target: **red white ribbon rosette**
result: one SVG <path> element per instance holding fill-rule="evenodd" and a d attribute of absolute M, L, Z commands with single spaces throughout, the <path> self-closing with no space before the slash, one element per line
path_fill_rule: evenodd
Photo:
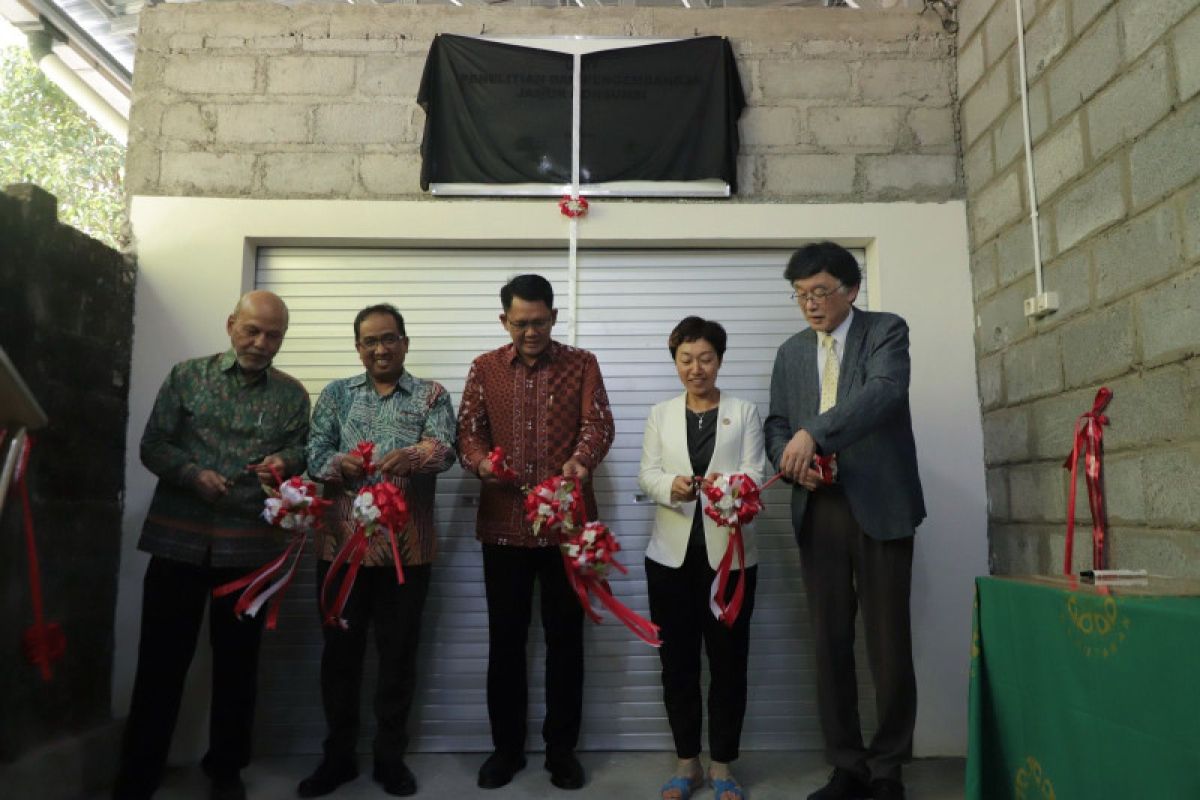
<path fill-rule="evenodd" d="M 589 205 L 587 199 L 581 196 L 572 196 L 568 194 L 563 196 L 559 202 L 560 213 L 569 218 L 578 218 L 586 215 L 588 211 Z"/>
<path fill-rule="evenodd" d="M 1083 455 L 1085 482 L 1087 487 L 1093 531 L 1093 569 L 1103 569 L 1105 565 L 1105 504 L 1101 481 L 1103 426 L 1108 424 L 1109 418 L 1102 413 L 1114 394 L 1108 387 L 1101 387 L 1097 393 L 1091 410 L 1080 415 L 1076 421 L 1073 450 L 1063 467 L 1071 470 L 1071 481 L 1069 493 L 1063 570 L 1064 574 L 1072 574 L 1072 563 L 1078 466 L 1079 456 Z"/>
<path fill-rule="evenodd" d="M 288 545 L 280 555 L 262 567 L 236 580 L 216 587 L 213 592 L 214 597 L 221 597 L 243 589 L 233 611 L 240 619 L 244 614 L 254 618 L 264 605 L 269 605 L 265 626 L 269 631 L 276 628 L 282 598 L 293 577 L 300 557 L 305 547 L 309 533 L 321 527 L 324 510 L 330 505 L 330 501 L 320 498 L 315 484 L 296 475 L 285 481 L 275 472 L 278 488 L 263 486 L 269 495 L 265 502 L 262 517 L 273 526 L 293 533 Z"/>
<path fill-rule="evenodd" d="M 502 446 L 497 446 L 488 454 L 488 460 L 490 464 L 493 476 L 501 481 L 515 483 L 518 479 L 518 475 L 514 469 L 508 464 L 506 452 Z"/>
<path fill-rule="evenodd" d="M 702 490 L 708 502 L 704 508 L 704 513 L 722 527 L 728 528 L 730 532 L 729 540 L 712 585 L 710 597 L 710 607 L 715 617 L 730 628 L 735 623 L 744 602 L 745 576 L 739 578 L 732 597 L 727 604 L 725 600 L 727 587 L 731 578 L 733 557 L 736 552 L 739 569 L 745 569 L 745 556 L 742 526 L 752 521 L 762 509 L 759 487 L 750 476 L 740 474 L 720 475 L 711 480 L 705 482 Z"/>
<path fill-rule="evenodd" d="M 654 647 L 661 646 L 658 626 L 637 614 L 614 597 L 606 578 L 611 567 L 625 573 L 625 569 L 613 556 L 621 547 L 610 529 L 600 522 L 586 522 L 586 509 L 578 481 L 562 476 L 553 476 L 526 493 L 526 516 L 536 536 L 543 529 L 557 535 L 568 581 L 587 616 L 597 623 L 603 621 L 600 615 L 592 606 L 589 598 L 592 594 L 640 639 Z"/>
<path fill-rule="evenodd" d="M 820 481 L 825 485 L 830 485 L 834 483 L 838 475 L 837 457 L 836 453 L 827 457 L 820 455 L 815 455 L 812 464 L 812 468 L 816 473 Z"/>
<path fill-rule="evenodd" d="M 358 443 L 347 455 L 358 456 L 362 459 L 364 474 L 370 476 L 375 473 L 376 467 L 373 461 L 373 457 L 375 446 L 373 442 L 369 441 L 363 441 Z"/>
<path fill-rule="evenodd" d="M 371 547 L 375 536 L 386 534 L 389 538 L 398 584 L 405 582 L 396 536 L 406 529 L 409 519 L 409 510 L 402 490 L 392 483 L 381 482 L 373 485 L 363 487 L 353 501 L 352 517 L 356 524 L 355 529 L 334 558 L 321 589 L 320 595 L 322 614 L 325 624 L 347 628 L 348 624 L 342 615 L 364 559 Z M 333 602 L 329 602 L 329 593 L 343 564 L 347 567 Z"/>

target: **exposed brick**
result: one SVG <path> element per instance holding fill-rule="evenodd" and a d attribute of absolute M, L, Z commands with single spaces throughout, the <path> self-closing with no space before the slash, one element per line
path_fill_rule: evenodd
<path fill-rule="evenodd" d="M 1168 366 L 1150 370 L 1142 374 L 1119 379 L 1109 384 L 1113 391 L 1113 399 L 1106 412 L 1111 422 L 1105 433 L 1105 452 L 1132 448 L 1144 452 L 1150 444 L 1188 439 L 1195 441 L 1200 430 L 1200 411 L 1195 404 L 1190 404 L 1186 392 L 1188 373 L 1183 367 Z M 1076 413 L 1082 413 L 1087 408 L 1080 408 Z M 1090 407 L 1090 397 L 1085 400 Z"/>
<path fill-rule="evenodd" d="M 1001 2 L 995 7 L 985 23 L 983 33 L 989 64 L 994 63 L 1008 50 L 1016 43 L 1016 13 L 1011 2 Z"/>
<path fill-rule="evenodd" d="M 1139 296 L 1139 307 L 1143 324 L 1141 331 L 1143 359 L 1149 366 L 1200 352 L 1200 272 L 1193 270 Z"/>
<path fill-rule="evenodd" d="M 360 172 L 363 186 L 369 194 L 377 196 L 392 196 L 416 194 L 420 192 L 420 182 L 421 160 L 418 151 L 402 155 L 382 154 L 367 154 L 361 157 Z M 745 180 L 744 174 L 740 177 Z"/>
<path fill-rule="evenodd" d="M 1164 205 L 1145 213 L 1098 238 L 1093 245 L 1093 255 L 1096 268 L 1096 297 L 1102 303 L 1126 293 L 1132 289 L 1158 281 L 1176 270 L 1179 262 L 1179 240 L 1174 209 Z"/>
<path fill-rule="evenodd" d="M 1186 106 L 1176 111 L 1134 144 L 1130 157 L 1133 203 L 1137 207 L 1178 189 L 1200 175 L 1200 126 L 1200 100 L 1194 100 Z"/>
<path fill-rule="evenodd" d="M 318 143 L 393 143 L 404 140 L 408 126 L 407 122 L 408 106 L 391 104 L 373 105 L 322 105 L 317 108 L 315 138 Z"/>
<path fill-rule="evenodd" d="M 914 200 L 918 196 L 952 196 L 957 186 L 957 157 L 952 155 L 890 155 L 864 157 L 863 163 L 867 192 L 873 196 L 894 195 Z"/>
<path fill-rule="evenodd" d="M 1023 299 L 1033 294 L 1033 281 L 1030 277 L 998 292 L 977 304 L 978 331 L 980 352 L 991 352 L 1003 347 L 1025 333 L 1029 328 L 1029 324 L 1023 313 Z"/>
<path fill-rule="evenodd" d="M 303 142 L 308 140 L 308 107 L 300 105 L 254 103 L 241 105 L 219 106 L 215 108 L 217 120 L 216 139 L 223 143 L 265 143 L 278 144 Z"/>
<path fill-rule="evenodd" d="M 393 38 L 350 38 L 346 39 L 324 38 L 305 39 L 302 44 L 303 50 L 311 52 L 340 53 L 364 53 L 395 52 L 398 48 L 397 40 Z"/>
<path fill-rule="evenodd" d="M 364 94 L 374 96 L 386 96 L 417 97 L 425 60 L 425 55 L 395 55 L 381 56 L 371 55 L 364 59 L 361 73 L 358 80 L 359 89 Z"/>
<path fill-rule="evenodd" d="M 1070 33 L 1067 17 L 1067 0 L 1058 0 L 1047 7 L 1041 15 L 1033 22 L 1025 36 L 1026 49 L 1027 73 L 1031 82 L 1039 76 L 1055 57 L 1062 52 L 1070 38 Z"/>
<path fill-rule="evenodd" d="M 840 152 L 892 152 L 897 148 L 900 123 L 900 109 L 888 107 L 815 107 L 808 110 L 808 127 L 816 144 Z"/>
<path fill-rule="evenodd" d="M 167 61 L 163 82 L 166 87 L 185 93 L 242 94 L 254 92 L 256 83 L 256 58 L 244 56 L 182 55 L 173 57 Z"/>
<path fill-rule="evenodd" d="M 202 34 L 186 33 L 172 34 L 169 40 L 170 50 L 178 52 L 182 51 L 199 50 L 203 48 L 205 38 Z"/>
<path fill-rule="evenodd" d="M 1108 519 L 1118 524 L 1123 522 L 1136 523 L 1146 519 L 1145 487 L 1143 476 L 1143 467 L 1140 455 L 1134 455 L 1127 457 L 1113 457 L 1105 459 L 1103 465 L 1103 482 L 1105 494 L 1105 505 Z M 1086 498 L 1086 489 L 1082 486 L 1076 489 L 1079 496 Z M 1077 512 L 1086 512 L 1087 504 L 1083 502 Z M 1087 518 L 1090 522 L 1090 513 L 1086 513 Z M 1078 480 L 1083 484 L 1083 475 Z"/>
<path fill-rule="evenodd" d="M 1015 403 L 1061 391 L 1064 387 L 1063 376 L 1063 367 L 1058 336 L 1052 332 L 1029 338 L 1011 346 L 1004 353 L 1005 395 L 1009 403 Z"/>
<path fill-rule="evenodd" d="M 986 470 L 986 488 L 988 503 L 989 517 L 993 519 L 1010 519 L 1010 513 L 1009 494 L 1006 468 L 994 467 Z"/>
<path fill-rule="evenodd" d="M 990 561 L 996 574 L 1023 575 L 1057 573 L 1061 568 L 1061 549 L 1062 525 L 1050 526 L 1045 524 L 1003 525 L 989 525 Z"/>
<path fill-rule="evenodd" d="M 985 414 L 982 422 L 984 441 L 985 464 L 992 465 L 1024 460 L 1029 457 L 1029 414 L 1026 408 L 1019 407 L 998 410 Z"/>
<path fill-rule="evenodd" d="M 1132 303 L 1126 301 L 1093 313 L 1062 326 L 1060 333 L 1066 387 L 1080 387 L 1123 374 L 1131 369 L 1135 359 L 1135 326 Z"/>
<path fill-rule="evenodd" d="M 1048 82 L 1051 117 L 1054 122 L 1072 112 L 1104 85 L 1117 71 L 1121 64 L 1116 15 L 1111 12 L 1101 20 L 1097 26 L 1075 42 L 1063 57 L 1050 69 Z"/>
<path fill-rule="evenodd" d="M 1002 171 L 1012 163 L 1015 159 L 1024 157 L 1024 119 L 1020 103 L 1011 106 L 992 131 L 997 168 Z"/>
<path fill-rule="evenodd" d="M 1032 273 L 1034 262 L 1031 226 L 1023 220 L 1020 224 L 1014 226 L 997 238 L 996 244 L 999 282 L 1004 285 Z"/>
<path fill-rule="evenodd" d="M 1003 402 L 1003 368 L 1002 355 L 997 353 L 989 356 L 981 357 L 978 362 L 978 374 L 980 401 L 983 408 L 989 410 L 998 406 Z"/>
<path fill-rule="evenodd" d="M 1103 12 L 1114 3 L 1114 0 L 1072 0 L 1072 13 L 1073 35 L 1078 36 Z"/>
<path fill-rule="evenodd" d="M 859 91 L 864 102 L 869 105 L 922 105 L 943 106 L 951 101 L 952 64 L 947 60 L 877 60 L 873 59 L 862 64 L 858 79 Z"/>
<path fill-rule="evenodd" d="M 1051 197 L 1066 183 L 1083 172 L 1085 160 L 1083 137 L 1080 115 L 1075 115 L 1065 125 L 1039 143 L 1034 150 L 1035 179 L 1039 199 L 1043 201 Z"/>
<path fill-rule="evenodd" d="M 294 195 L 331 196 L 344 197 L 349 194 L 353 181 L 353 156 L 346 154 L 276 153 L 263 156 L 264 173 L 263 186 L 268 193 L 285 196 Z"/>
<path fill-rule="evenodd" d="M 1060 308 L 1050 319 L 1057 320 L 1064 319 L 1088 307 L 1091 301 L 1091 268 L 1088 253 L 1081 248 L 1047 265 L 1044 272 L 1044 285 L 1047 290 L 1058 292 Z"/>
<path fill-rule="evenodd" d="M 1186 101 L 1200 91 L 1200 12 L 1195 12 L 1175 31 L 1172 39 L 1176 68 L 1176 78 L 1180 102 Z"/>
<path fill-rule="evenodd" d="M 959 4 L 956 15 L 959 26 L 958 33 L 958 42 L 961 47 L 984 20 L 992 9 L 997 6 L 1003 6 L 1007 4 L 996 0 L 970 0 L 967 2 Z"/>
<path fill-rule="evenodd" d="M 161 179 L 160 189 L 162 193 L 180 195 L 226 193 L 240 194 L 249 191 L 253 178 L 254 156 L 249 154 L 198 152 L 164 152 L 162 156 Z"/>
<path fill-rule="evenodd" d="M 990 137 L 984 137 L 964 154 L 964 172 L 969 193 L 973 194 L 983 188 L 996 172 L 992 151 L 992 145 Z"/>
<path fill-rule="evenodd" d="M 288 56 L 272 58 L 268 61 L 267 92 L 276 94 L 343 96 L 353 90 L 355 79 L 355 59 L 350 57 L 324 56 Z"/>
<path fill-rule="evenodd" d="M 1200 484 L 1200 454 L 1195 447 L 1170 450 L 1152 449 L 1143 456 L 1149 521 L 1153 524 L 1183 526 L 1194 528 L 1200 526 L 1200 493 L 1195 490 Z"/>
<path fill-rule="evenodd" d="M 1152 45 L 1174 24 L 1196 8 L 1196 0 L 1156 0 L 1149 2 L 1142 0 L 1121 0 L 1118 7 L 1125 38 L 1126 57 L 1130 60 L 1135 59 Z"/>
<path fill-rule="evenodd" d="M 851 77 L 849 64 L 833 61 L 803 60 L 771 60 L 760 63 L 761 91 L 764 99 L 807 98 L 848 98 L 851 90 Z"/>
<path fill-rule="evenodd" d="M 204 49 L 213 50 L 242 49 L 245 47 L 246 41 L 244 37 L 238 36 L 206 36 L 204 40 Z"/>
<path fill-rule="evenodd" d="M 976 301 L 997 287 L 998 281 L 995 247 L 994 243 L 988 243 L 971 254 L 971 265 L 973 296 Z"/>
<path fill-rule="evenodd" d="M 848 195 L 853 191 L 855 171 L 855 158 L 848 155 L 787 155 L 769 159 L 765 165 L 765 181 L 764 190 L 767 195 L 780 196 L 803 196 Z"/>
<path fill-rule="evenodd" d="M 1066 192 L 1054 206 L 1055 223 L 1058 241 L 1058 252 L 1066 251 L 1099 229 L 1121 218 L 1125 212 L 1124 194 L 1121 190 L 1121 173 L 1119 163 L 1111 162 Z"/>
<path fill-rule="evenodd" d="M 940 149 L 944 147 L 953 147 L 955 143 L 954 116 L 954 108 L 950 105 L 939 108 L 914 108 L 908 112 L 907 123 L 914 136 L 919 147 L 923 149 Z"/>
<path fill-rule="evenodd" d="M 972 143 L 1006 110 L 1014 98 L 1012 82 L 1011 58 L 1006 60 L 986 73 L 973 92 L 963 101 L 961 108 L 964 142 L 968 144 Z"/>
<path fill-rule="evenodd" d="M 966 46 L 959 50 L 957 62 L 958 96 L 963 99 L 971 90 L 982 76 L 984 71 L 984 59 L 982 37 L 976 37 Z"/>
<path fill-rule="evenodd" d="M 1083 390 L 1069 391 L 1054 397 L 1043 398 L 1033 403 L 1031 410 L 1032 425 L 1031 442 L 1031 456 L 1035 458 L 1052 459 L 1065 459 L 1071 452 L 1074 435 L 1075 423 L 1078 416 L 1091 408 L 1096 390 L 1090 387 Z"/>
<path fill-rule="evenodd" d="M 1064 471 L 1058 464 L 1043 464 L 1016 466 L 1009 468 L 1010 516 L 1015 521 L 1057 521 L 1065 518 L 1066 498 Z"/>
<path fill-rule="evenodd" d="M 178 103 L 168 107 L 163 114 L 161 132 L 164 137 L 193 142 L 210 142 L 212 138 L 212 122 L 203 115 L 198 105 L 189 103 Z"/>
<path fill-rule="evenodd" d="M 740 124 L 742 144 L 749 147 L 786 146 L 795 144 L 799 137 L 799 128 L 795 109 L 790 107 L 777 107 L 757 106 L 746 109 L 741 118 Z"/>
<path fill-rule="evenodd" d="M 1200 186 L 1192 190 L 1184 202 L 1183 209 L 1185 251 L 1189 259 L 1194 259 L 1200 256 Z"/>
<path fill-rule="evenodd" d="M 1087 106 L 1092 157 L 1096 158 L 1139 135 L 1169 112 L 1172 100 L 1169 82 L 1169 72 L 1165 48 L 1158 48 L 1134 69 L 1128 72 L 1098 95 Z"/>
<path fill-rule="evenodd" d="M 973 229 L 978 241 L 986 241 L 998 231 L 1020 217 L 1022 209 L 1021 182 L 1016 171 L 1010 172 L 973 196 L 970 207 Z"/>
<path fill-rule="evenodd" d="M 1200 554 L 1195 546 L 1196 534 L 1195 530 L 1177 530 L 1113 527 L 1108 532 L 1108 547 L 1107 552 L 1110 568 L 1148 569 L 1152 574 L 1189 578 L 1200 578 Z"/>

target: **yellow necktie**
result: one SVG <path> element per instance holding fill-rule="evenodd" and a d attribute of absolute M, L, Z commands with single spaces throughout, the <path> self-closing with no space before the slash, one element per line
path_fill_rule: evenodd
<path fill-rule="evenodd" d="M 825 351 L 825 359 L 821 387 L 819 412 L 823 413 L 832 408 L 836 403 L 836 399 L 840 368 L 837 352 L 837 341 L 829 333 L 819 332 L 821 348 Z"/>

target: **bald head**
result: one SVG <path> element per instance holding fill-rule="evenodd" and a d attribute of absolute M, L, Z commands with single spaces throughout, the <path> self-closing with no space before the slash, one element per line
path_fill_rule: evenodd
<path fill-rule="evenodd" d="M 240 366 L 245 372 L 259 372 L 267 368 L 282 344 L 288 325 L 288 309 L 284 302 L 274 293 L 262 289 L 245 293 L 239 300 L 227 321 L 227 329 Z"/>

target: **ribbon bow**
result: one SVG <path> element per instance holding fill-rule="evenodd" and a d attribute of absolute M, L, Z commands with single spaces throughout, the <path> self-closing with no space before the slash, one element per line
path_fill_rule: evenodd
<path fill-rule="evenodd" d="M 1109 423 L 1108 417 L 1102 413 L 1114 394 L 1108 387 L 1101 387 L 1097 393 L 1091 410 L 1082 414 L 1077 418 L 1072 453 L 1063 466 L 1071 471 L 1063 570 L 1064 574 L 1071 574 L 1079 455 L 1083 454 L 1085 482 L 1087 486 L 1093 531 L 1093 568 L 1102 569 L 1104 564 L 1105 532 L 1105 514 L 1103 490 L 1100 480 L 1102 461 L 1103 426 Z"/>

